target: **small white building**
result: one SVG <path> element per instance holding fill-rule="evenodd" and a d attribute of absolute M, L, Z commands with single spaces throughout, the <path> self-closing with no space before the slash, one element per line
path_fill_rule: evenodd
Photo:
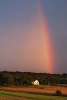
<path fill-rule="evenodd" d="M 39 85 L 39 81 L 37 80 L 36 80 L 31 83 L 34 85 Z"/>

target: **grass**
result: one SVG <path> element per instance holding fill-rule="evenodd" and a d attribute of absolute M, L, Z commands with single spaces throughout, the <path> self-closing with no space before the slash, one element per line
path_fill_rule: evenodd
<path fill-rule="evenodd" d="M 37 94 L 25 93 L 18 92 L 14 92 L 8 91 L 10 92 L 6 91 L 0 91 L 0 97 L 5 98 L 21 98 L 19 99 L 24 98 L 34 100 L 67 100 L 67 97 L 57 96 L 43 95 L 38 94 L 40 95 Z"/>

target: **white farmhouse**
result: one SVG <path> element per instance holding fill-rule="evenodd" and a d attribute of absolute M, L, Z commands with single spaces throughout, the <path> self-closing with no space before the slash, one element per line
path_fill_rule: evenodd
<path fill-rule="evenodd" d="M 37 80 L 36 80 L 31 83 L 34 85 L 39 85 L 39 81 Z"/>

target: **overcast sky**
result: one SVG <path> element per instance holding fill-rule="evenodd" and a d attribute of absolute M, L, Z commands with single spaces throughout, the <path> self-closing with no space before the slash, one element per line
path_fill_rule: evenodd
<path fill-rule="evenodd" d="M 66 73 L 67 71 L 67 0 L 0 0 L 0 71 L 4 70 L 15 71 L 21 71 L 28 72 L 26 71 L 33 72 L 46 72 L 45 67 L 44 60 L 45 60 L 43 55 L 44 55 L 42 44 L 42 34 L 40 34 L 38 15 L 39 9 L 38 11 L 38 6 L 42 5 L 41 6 L 43 11 L 43 17 L 45 16 L 48 26 L 50 30 L 50 34 L 51 38 L 53 53 L 54 61 L 53 72 L 51 73 Z"/>

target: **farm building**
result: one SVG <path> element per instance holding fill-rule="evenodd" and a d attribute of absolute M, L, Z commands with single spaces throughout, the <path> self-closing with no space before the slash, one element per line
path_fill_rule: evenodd
<path fill-rule="evenodd" d="M 39 85 L 39 81 L 37 80 L 36 80 L 31 83 L 34 85 Z"/>

